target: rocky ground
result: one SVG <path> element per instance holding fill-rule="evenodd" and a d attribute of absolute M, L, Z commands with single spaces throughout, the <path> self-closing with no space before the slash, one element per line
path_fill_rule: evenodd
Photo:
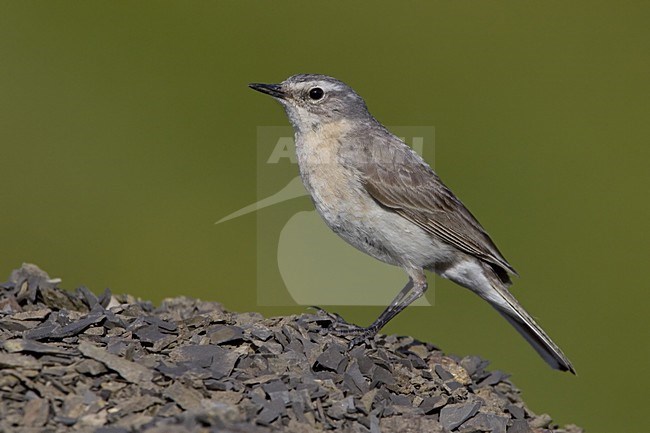
<path fill-rule="evenodd" d="M 488 362 L 476 357 L 459 358 L 445 355 L 432 345 L 406 337 L 380 335 L 364 347 L 346 348 L 347 340 L 326 334 L 333 318 L 321 313 L 265 319 L 259 314 L 226 312 L 220 304 L 181 297 L 167 300 L 158 308 L 127 295 L 112 295 L 108 290 L 98 297 L 83 286 L 72 293 L 58 288 L 59 280 L 53 279 L 34 265 L 23 265 L 0 289 L 0 432 L 207 432 L 314 432 L 321 431 L 364 432 L 428 432 L 577 433 L 583 431 L 576 426 L 556 427 L 549 415 L 537 415 L 528 409 L 505 372 L 486 370 Z"/>

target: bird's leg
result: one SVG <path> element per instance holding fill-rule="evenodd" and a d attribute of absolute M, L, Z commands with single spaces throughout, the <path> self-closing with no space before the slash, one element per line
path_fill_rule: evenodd
<path fill-rule="evenodd" d="M 339 326 L 335 323 L 333 329 L 333 333 L 340 336 L 353 335 L 356 337 L 348 344 L 350 348 L 366 340 L 371 338 L 393 318 L 397 315 L 409 305 L 423 295 L 427 288 L 427 283 L 423 272 L 421 271 L 409 278 L 408 282 L 391 303 L 371 325 L 367 327 L 361 327 L 343 322 L 344 326 Z"/>
<path fill-rule="evenodd" d="M 425 280 L 423 283 L 416 283 L 411 291 L 405 296 L 394 306 L 391 304 L 369 327 L 365 328 L 365 331 L 359 334 L 349 343 L 348 347 L 351 348 L 375 336 L 380 329 L 382 328 L 409 305 L 423 295 L 427 288 L 427 284 Z"/>
<path fill-rule="evenodd" d="M 346 322 L 340 315 L 333 313 L 329 313 L 317 307 L 313 307 L 318 309 L 321 313 L 323 312 L 333 319 L 333 324 L 330 330 L 334 335 L 342 336 L 349 335 L 359 335 L 365 333 L 369 330 L 369 327 L 363 327 Z M 398 308 L 398 306 L 406 295 L 410 292 L 413 287 L 413 282 L 410 277 L 408 282 L 402 290 L 398 294 L 392 302 L 386 309 L 383 314 L 392 309 Z"/>

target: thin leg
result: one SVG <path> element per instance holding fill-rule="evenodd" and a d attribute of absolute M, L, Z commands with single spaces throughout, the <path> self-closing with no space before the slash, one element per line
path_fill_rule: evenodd
<path fill-rule="evenodd" d="M 352 347 L 370 338 L 374 337 L 381 328 L 413 302 L 422 296 L 425 292 L 427 288 L 427 284 L 426 279 L 422 270 L 412 271 L 411 269 L 409 281 L 391 303 L 371 325 L 365 328 L 345 323 L 345 327 L 334 327 L 333 332 L 337 335 L 355 335 L 356 337 L 350 342 L 349 347 Z"/>
<path fill-rule="evenodd" d="M 329 314 L 337 319 L 332 330 L 334 334 L 342 336 L 349 335 L 359 335 L 367 332 L 369 328 L 376 324 L 378 322 L 379 318 L 369 327 L 363 327 L 347 323 L 337 314 L 327 313 Z M 413 288 L 413 281 L 410 277 L 409 280 L 402 290 L 398 294 L 387 308 L 383 312 L 380 316 L 380 318 L 389 312 L 398 309 L 400 312 L 403 308 L 399 309 L 402 301 Z"/>

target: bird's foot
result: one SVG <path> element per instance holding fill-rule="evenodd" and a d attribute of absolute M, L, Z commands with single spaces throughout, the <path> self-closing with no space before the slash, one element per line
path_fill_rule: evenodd
<path fill-rule="evenodd" d="M 351 332 L 347 332 L 339 333 L 336 335 L 343 336 L 351 335 L 355 337 L 349 341 L 348 346 L 348 350 L 350 350 L 354 347 L 361 344 L 365 343 L 373 339 L 378 332 L 378 328 L 374 326 L 368 327 L 357 327 Z"/>
<path fill-rule="evenodd" d="M 372 339 L 379 332 L 379 327 L 372 325 L 368 327 L 363 327 L 353 324 L 347 322 L 339 315 L 335 313 L 330 313 L 319 307 L 312 307 L 320 314 L 330 319 L 332 323 L 326 331 L 333 335 L 343 337 L 355 337 L 348 343 L 348 349 L 350 349 L 357 345 Z"/>

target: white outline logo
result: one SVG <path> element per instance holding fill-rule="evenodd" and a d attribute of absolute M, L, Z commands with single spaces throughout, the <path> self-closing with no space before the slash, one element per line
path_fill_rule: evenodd
<path fill-rule="evenodd" d="M 272 306 L 301 305 L 366 305 L 384 306 L 390 304 L 397 291 L 406 283 L 402 269 L 384 264 L 352 247 L 329 230 L 312 206 L 298 173 L 294 139 L 291 128 L 287 126 L 264 126 L 257 129 L 257 201 L 220 219 L 216 224 L 222 224 L 233 219 L 255 212 L 257 221 L 257 300 L 259 305 Z M 432 164 L 435 148 L 435 129 L 431 126 L 405 126 L 389 128 Z M 412 305 L 429 306 L 432 298 L 429 294 L 429 300 L 424 296 Z"/>

